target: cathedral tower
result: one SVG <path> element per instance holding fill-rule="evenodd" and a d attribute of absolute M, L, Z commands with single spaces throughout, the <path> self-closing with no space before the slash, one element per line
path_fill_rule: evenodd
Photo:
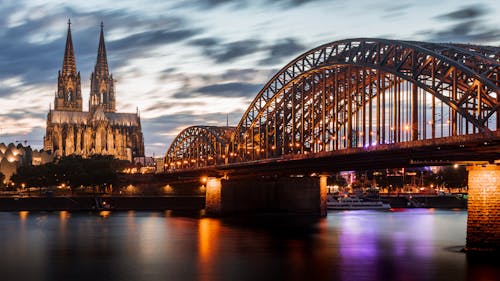
<path fill-rule="evenodd" d="M 89 107 L 89 111 L 82 111 L 82 105 L 80 81 L 80 74 L 77 73 L 70 26 L 68 26 L 68 33 L 64 58 L 63 67 L 59 73 L 58 84 L 58 89 L 55 100 L 55 108 L 48 111 L 47 118 L 47 125 L 44 140 L 44 150 L 57 157 L 73 155 L 79 155 L 85 158 L 95 155 L 110 155 L 118 159 L 132 161 L 134 157 L 144 157 L 144 141 L 142 133 L 140 116 L 136 113 L 115 112 L 115 94 L 113 77 L 109 74 L 102 22 L 97 58 L 91 78 L 91 85 Z"/>
<path fill-rule="evenodd" d="M 116 112 L 115 103 L 115 95 L 113 79 L 112 75 L 109 74 L 109 69 L 107 59 L 103 29 L 103 24 L 101 21 L 101 27 L 98 51 L 95 67 L 91 77 L 91 86 L 89 102 L 89 111 L 91 112 L 95 111 L 98 107 L 102 108 L 104 112 Z"/>
<path fill-rule="evenodd" d="M 77 70 L 71 33 L 71 23 L 68 19 L 68 29 L 66 41 L 66 45 L 62 68 L 62 71 L 59 71 L 58 76 L 58 88 L 55 97 L 54 106 L 55 110 L 66 111 L 82 111 L 82 102 L 81 91 L 80 74 Z"/>

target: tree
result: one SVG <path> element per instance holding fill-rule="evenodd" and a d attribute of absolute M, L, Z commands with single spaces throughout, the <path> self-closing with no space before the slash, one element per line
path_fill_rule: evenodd
<path fill-rule="evenodd" d="M 88 158 L 83 158 L 80 156 L 69 156 L 60 158 L 56 163 L 50 163 L 38 166 L 21 166 L 12 177 L 13 182 L 24 183 L 28 186 L 36 186 L 41 187 L 54 186 L 64 184 L 74 189 L 80 186 L 86 186 L 101 187 L 106 185 L 115 184 L 117 177 L 117 172 L 121 170 L 128 162 L 115 159 L 111 156 L 102 156 L 99 155 Z"/>

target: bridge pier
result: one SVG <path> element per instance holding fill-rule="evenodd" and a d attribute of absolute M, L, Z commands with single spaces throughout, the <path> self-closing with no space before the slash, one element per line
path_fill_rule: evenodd
<path fill-rule="evenodd" d="M 265 213 L 269 212 L 284 213 L 302 213 L 322 216 L 326 216 L 327 207 L 326 206 L 327 195 L 326 184 L 326 176 L 319 177 L 293 177 L 271 178 L 222 179 L 218 178 L 208 178 L 206 188 L 206 213 L 215 216 L 246 213 Z"/>
<path fill-rule="evenodd" d="M 500 166 L 494 165 L 488 165 L 484 166 L 474 166 L 469 168 L 468 187 L 468 209 L 467 228 L 466 251 L 500 251 Z"/>

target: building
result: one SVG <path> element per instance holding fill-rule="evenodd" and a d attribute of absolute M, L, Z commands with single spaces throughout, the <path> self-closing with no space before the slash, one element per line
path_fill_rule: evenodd
<path fill-rule="evenodd" d="M 50 109 L 47 118 L 46 134 L 44 138 L 44 150 L 52 153 L 57 157 L 71 155 L 79 155 L 86 157 L 97 154 L 104 155 L 112 155 L 118 159 L 131 161 L 135 157 L 144 156 L 144 144 L 139 113 L 117 113 L 114 80 L 109 71 L 102 22 L 94 72 L 91 75 L 91 82 L 88 112 L 82 110 L 82 100 L 80 74 L 77 70 L 71 32 L 71 24 L 68 20 L 68 28 L 62 69 L 58 74 L 58 84 L 54 102 L 54 109 Z"/>
<path fill-rule="evenodd" d="M 5 183 L 9 181 L 11 176 L 16 172 L 17 168 L 21 166 L 32 165 L 39 165 L 47 163 L 52 162 L 52 155 L 44 151 L 32 150 L 30 146 L 24 146 L 20 143 L 16 145 L 12 143 L 8 144 L 0 143 L 0 173 L 4 174 L 5 177 L 4 182 Z"/>

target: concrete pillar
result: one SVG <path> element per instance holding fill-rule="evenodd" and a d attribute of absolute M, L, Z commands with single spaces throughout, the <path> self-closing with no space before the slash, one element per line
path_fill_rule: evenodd
<path fill-rule="evenodd" d="M 468 209 L 467 228 L 466 251 L 500 251 L 500 166 L 494 165 L 488 165 L 486 166 L 474 166 L 469 168 L 468 185 Z"/>
<path fill-rule="evenodd" d="M 223 215 L 243 213 L 299 213 L 326 216 L 327 212 L 326 197 L 327 199 L 326 176 L 319 177 L 294 177 L 272 178 L 252 178 L 223 180 L 216 178 L 208 178 L 206 186 L 206 213 L 210 215 Z"/>
<path fill-rule="evenodd" d="M 205 199 L 206 203 L 205 209 L 207 214 L 214 215 L 222 215 L 222 188 L 221 179 L 213 177 L 208 177 L 206 184 L 206 195 Z"/>

